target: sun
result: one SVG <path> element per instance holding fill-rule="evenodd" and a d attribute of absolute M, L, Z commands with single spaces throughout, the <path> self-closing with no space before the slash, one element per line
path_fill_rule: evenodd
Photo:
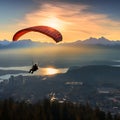
<path fill-rule="evenodd" d="M 60 27 L 59 24 L 59 20 L 56 18 L 52 18 L 50 19 L 49 19 L 47 24 L 51 27 L 56 28 Z"/>
<path fill-rule="evenodd" d="M 45 20 L 41 23 L 47 26 L 53 27 L 53 28 L 61 30 L 62 28 L 63 30 L 64 25 L 63 21 L 57 18 L 57 17 L 51 16 L 53 17 L 49 17 L 45 19 L 43 19 Z"/>

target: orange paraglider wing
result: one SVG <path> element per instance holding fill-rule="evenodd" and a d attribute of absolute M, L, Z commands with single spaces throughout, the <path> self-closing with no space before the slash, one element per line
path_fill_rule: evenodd
<path fill-rule="evenodd" d="M 17 41 L 21 36 L 29 32 L 33 32 L 31 31 L 35 32 L 39 32 L 44 34 L 50 37 L 56 41 L 57 42 L 63 41 L 62 40 L 62 34 L 57 30 L 51 27 L 47 26 L 34 26 L 32 27 L 31 27 L 20 30 L 14 34 L 13 39 L 13 41 Z"/>

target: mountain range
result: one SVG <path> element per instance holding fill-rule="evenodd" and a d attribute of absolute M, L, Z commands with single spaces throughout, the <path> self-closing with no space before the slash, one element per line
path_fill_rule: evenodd
<path fill-rule="evenodd" d="M 29 40 L 31 39 L 23 39 L 25 40 L 21 40 L 13 42 L 12 42 L 8 40 L 0 40 L 0 49 L 7 49 L 11 48 L 9 49 L 14 48 L 27 48 L 36 47 L 49 46 L 54 45 L 51 43 L 46 43 L 45 41 L 45 43 Z"/>
<path fill-rule="evenodd" d="M 85 40 L 76 40 L 75 42 L 63 43 L 58 44 L 61 46 L 76 46 L 78 47 L 82 45 L 93 45 L 102 46 L 100 45 L 105 46 L 120 46 L 120 40 L 110 40 L 104 37 L 99 38 L 95 38 L 91 37 Z M 14 42 L 12 42 L 8 40 L 0 40 L 0 49 L 5 48 L 22 48 L 37 47 L 48 46 L 52 46 L 56 44 L 52 43 L 42 42 L 33 41 L 29 39 L 23 39 L 25 40 L 21 40 Z"/>
<path fill-rule="evenodd" d="M 82 45 L 86 45 L 97 46 L 120 46 L 120 40 L 110 40 L 104 37 L 96 38 L 91 37 L 85 40 L 76 40 L 75 42 L 67 43 L 63 43 L 62 45 L 70 46 L 74 46 L 78 47 Z"/>

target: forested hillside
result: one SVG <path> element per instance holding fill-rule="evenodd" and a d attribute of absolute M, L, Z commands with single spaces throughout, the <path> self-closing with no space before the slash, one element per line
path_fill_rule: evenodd
<path fill-rule="evenodd" d="M 0 101 L 0 120 L 120 120 L 120 116 L 116 115 L 111 115 L 111 113 L 106 113 L 100 110 L 98 107 L 94 108 L 94 109 L 89 106 L 89 104 L 83 105 L 69 102 L 65 102 L 61 103 L 57 101 L 51 102 L 47 99 L 42 100 L 44 101 L 39 101 L 38 103 L 32 104 L 28 102 L 23 102 L 25 101 L 19 102 L 14 101 L 11 99 L 6 99 L 8 100 Z"/>

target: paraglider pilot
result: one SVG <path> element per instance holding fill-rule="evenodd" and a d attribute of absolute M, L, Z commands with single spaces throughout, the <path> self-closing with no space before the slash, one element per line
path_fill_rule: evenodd
<path fill-rule="evenodd" d="M 38 65 L 36 64 L 35 63 L 29 71 L 29 73 L 30 73 L 34 74 L 32 73 L 38 70 Z"/>

